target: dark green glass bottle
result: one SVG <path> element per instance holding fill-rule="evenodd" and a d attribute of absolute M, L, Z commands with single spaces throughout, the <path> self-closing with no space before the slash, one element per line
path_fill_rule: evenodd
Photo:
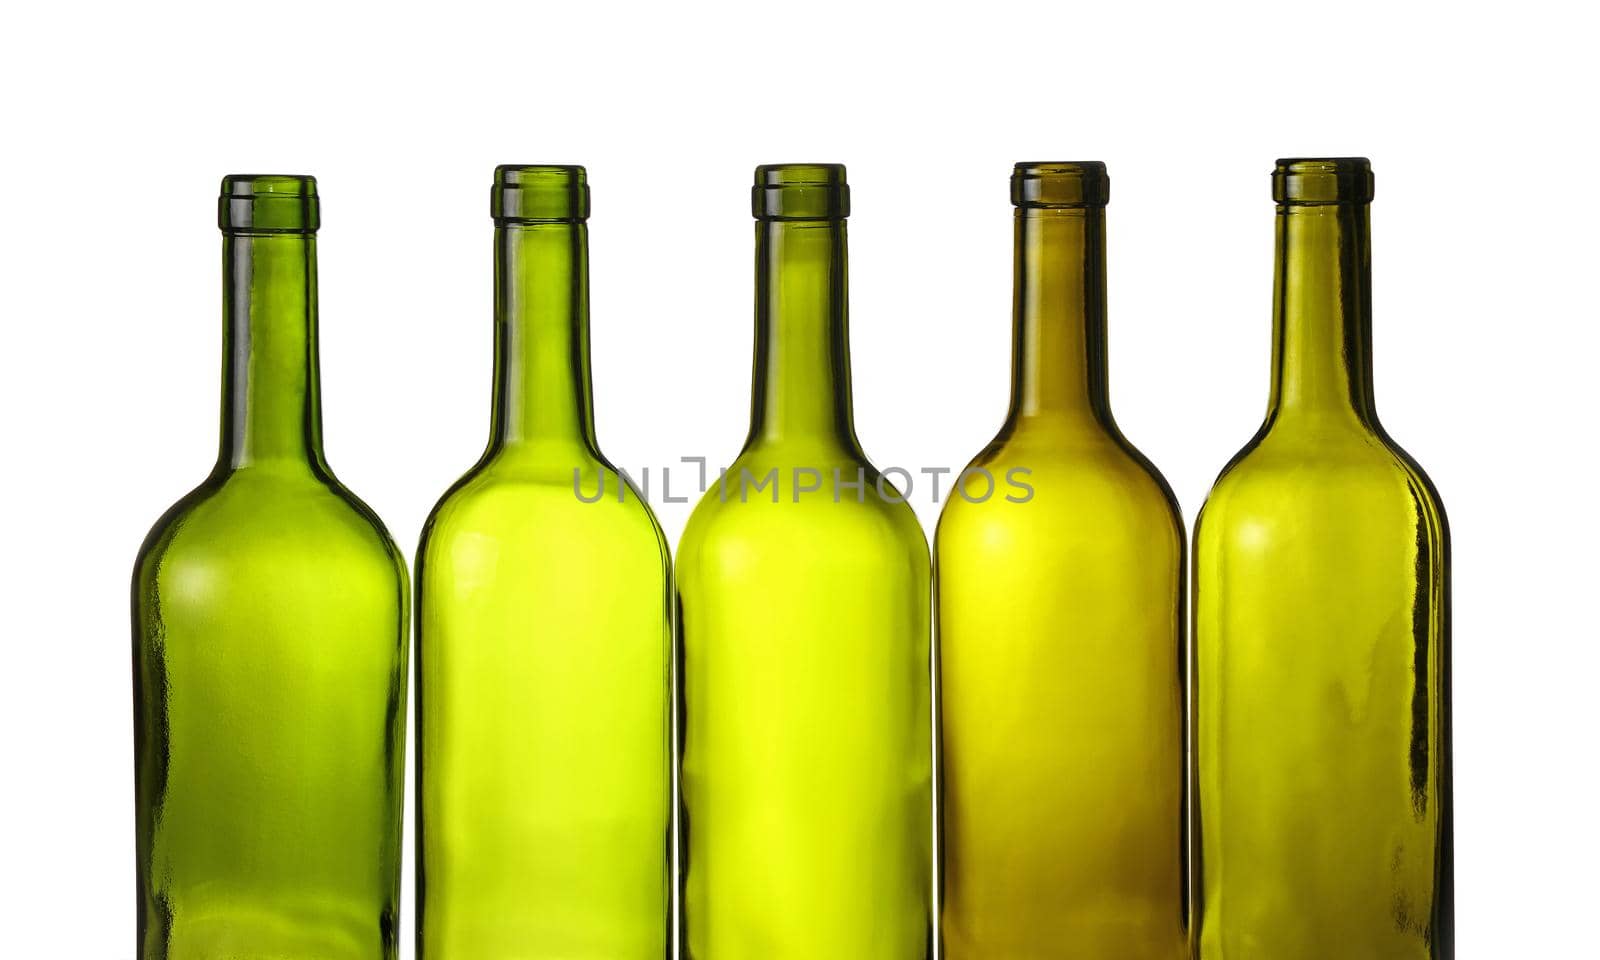
<path fill-rule="evenodd" d="M 929 660 L 929 553 L 913 510 L 867 460 L 854 434 L 849 377 L 845 229 L 849 195 L 842 166 L 796 164 L 760 167 L 756 176 L 756 332 L 751 427 L 744 447 L 726 475 L 696 506 L 683 535 L 679 556 L 683 673 L 684 957 L 698 960 L 921 960 L 931 953 L 931 718 Z"/>
<path fill-rule="evenodd" d="M 407 586 L 403 561 L 377 517 L 335 479 L 322 453 L 318 384 L 315 233 L 319 214 L 314 182 L 310 177 L 230 176 L 223 181 L 219 220 L 224 236 L 224 366 L 220 455 L 213 473 L 158 521 L 139 553 L 132 584 L 139 957 L 143 960 L 235 960 L 246 957 L 388 960 L 396 955 L 404 732 Z"/>
<path fill-rule="evenodd" d="M 672 593 L 668 549 L 649 507 L 596 447 L 589 370 L 587 225 L 589 190 L 582 167 L 501 166 L 492 191 L 495 226 L 495 366 L 491 439 L 482 459 L 443 496 L 426 524 L 418 554 L 418 949 L 421 960 L 660 960 L 670 954 L 671 701 Z"/>
<path fill-rule="evenodd" d="M 1453 955 L 1448 536 L 1443 508 L 1430 480 L 1378 423 L 1372 382 L 1369 212 L 1374 182 L 1365 158 L 1280 160 L 1273 178 L 1277 209 L 1272 391 L 1265 425 L 1220 474 L 1196 523 L 1194 576 L 1195 728 L 1199 830 L 1198 940 L 1203 960 L 1445 960 Z"/>

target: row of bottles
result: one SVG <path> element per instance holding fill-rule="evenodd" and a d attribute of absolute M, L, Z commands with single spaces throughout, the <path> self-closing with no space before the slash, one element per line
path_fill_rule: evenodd
<path fill-rule="evenodd" d="M 495 383 L 490 446 L 428 517 L 416 558 L 417 947 L 420 960 L 598 957 L 715 960 L 906 960 L 1003 958 L 1444 958 L 1452 956 L 1447 531 L 1432 484 L 1378 424 L 1372 401 L 1366 160 L 1279 161 L 1273 388 L 1266 424 L 1220 475 L 1195 528 L 1190 607 L 1184 526 L 1169 486 L 1112 419 L 1107 390 L 1103 165 L 1020 163 L 1012 179 L 1016 252 L 1013 400 L 1000 434 L 972 463 L 998 478 L 1026 469 L 1029 497 L 948 498 L 931 556 L 912 510 L 863 454 L 851 423 L 843 167 L 768 165 L 756 171 L 756 327 L 751 429 L 739 457 L 691 515 L 675 561 L 643 497 L 582 497 L 629 484 L 597 448 L 588 379 L 587 182 L 581 167 L 500 167 L 495 180 Z M 224 356 L 222 448 L 214 473 L 159 521 L 138 557 L 133 587 L 140 958 L 390 960 L 396 956 L 408 618 L 406 564 L 376 516 L 334 478 L 321 452 L 316 339 L 314 182 L 302 177 L 229 177 L 223 182 Z M 674 869 L 674 759 L 680 825 Z"/>

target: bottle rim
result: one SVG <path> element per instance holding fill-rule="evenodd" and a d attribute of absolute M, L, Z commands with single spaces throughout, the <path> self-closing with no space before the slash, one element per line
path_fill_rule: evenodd
<path fill-rule="evenodd" d="M 524 223 L 568 223 L 585 221 L 590 216 L 590 192 L 585 168 L 581 165 L 559 164 L 503 164 L 496 167 L 491 192 L 491 214 L 497 226 Z"/>
<path fill-rule="evenodd" d="M 1072 209 L 1107 206 L 1109 200 L 1109 178 L 1105 163 L 1098 161 L 1037 161 L 1016 163 L 1011 178 L 1011 200 L 1014 206 L 1025 209 Z"/>
<path fill-rule="evenodd" d="M 227 234 L 314 234 L 320 226 L 320 207 L 315 178 L 308 175 L 266 174 L 230 174 L 222 178 L 218 207 L 218 227 Z"/>
<path fill-rule="evenodd" d="M 782 163 L 759 165 L 755 171 L 755 181 L 752 190 L 752 213 L 757 220 L 774 221 L 831 220 L 847 218 L 850 212 L 850 197 L 845 165 L 833 163 Z"/>
<path fill-rule="evenodd" d="M 1372 202 L 1374 194 L 1374 179 L 1369 159 L 1363 157 L 1329 157 L 1325 158 L 1290 158 L 1277 160 L 1272 176 L 1274 201 L 1282 206 L 1307 206 L 1337 204 L 1363 204 Z"/>

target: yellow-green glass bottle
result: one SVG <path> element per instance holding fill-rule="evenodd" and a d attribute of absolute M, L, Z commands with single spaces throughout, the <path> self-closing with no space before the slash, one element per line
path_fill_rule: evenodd
<path fill-rule="evenodd" d="M 1012 179 L 1015 226 L 1014 346 L 1011 409 L 999 434 L 963 472 L 942 513 L 935 544 L 940 732 L 941 920 L 943 956 L 951 960 L 1022 958 L 1182 959 L 1188 948 L 1185 890 L 1183 655 L 1183 526 L 1173 494 L 1153 465 L 1125 439 L 1111 416 L 1107 383 L 1104 214 L 1109 188 L 1103 163 L 1018 163 Z"/>
<path fill-rule="evenodd" d="M 668 549 L 650 508 L 596 446 L 589 363 L 587 224 L 590 192 L 582 166 L 501 166 L 491 192 L 495 232 L 495 360 L 490 443 L 479 462 L 443 496 L 425 525 L 417 557 L 418 872 L 419 960 L 523 960 L 581 958 L 660 960 L 670 954 L 672 590 Z"/>
<path fill-rule="evenodd" d="M 1265 424 L 1216 480 L 1195 531 L 1194 628 L 1199 887 L 1198 940 L 1203 960 L 1439 960 L 1453 955 L 1450 753 L 1448 544 L 1444 512 L 1430 480 L 1380 426 L 1374 407 L 1371 359 L 1369 213 L 1374 181 L 1365 158 L 1279 160 L 1273 179 L 1277 211 L 1272 391 Z"/>
<path fill-rule="evenodd" d="M 396 955 L 406 680 L 407 581 L 403 561 L 377 516 L 335 479 L 323 455 L 319 398 L 315 238 L 320 210 L 312 177 L 232 175 L 223 181 L 219 216 L 223 237 L 223 380 L 220 455 L 211 475 L 158 520 L 139 554 L 132 583 L 139 960 L 232 960 L 245 957 L 392 960 Z"/>
<path fill-rule="evenodd" d="M 847 339 L 845 219 L 849 201 L 844 168 L 836 165 L 797 164 L 758 167 L 753 195 L 756 229 L 756 329 L 751 428 L 743 450 L 696 507 L 683 534 L 678 561 L 684 709 L 681 767 L 683 814 L 683 957 L 699 960 L 923 960 L 931 950 L 931 721 L 929 645 L 929 555 L 913 510 L 862 454 L 853 426 Z"/>

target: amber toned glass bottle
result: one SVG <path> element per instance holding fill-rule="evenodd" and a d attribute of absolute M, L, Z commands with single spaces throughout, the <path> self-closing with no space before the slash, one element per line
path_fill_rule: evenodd
<path fill-rule="evenodd" d="M 652 512 L 596 447 L 589 372 L 587 226 L 589 191 L 583 167 L 501 166 L 491 193 L 495 230 L 495 364 L 491 440 L 481 460 L 444 495 L 425 526 L 418 555 L 418 948 L 420 960 L 645 960 L 670 954 L 671 706 L 671 584 L 668 551 Z"/>
<path fill-rule="evenodd" d="M 703 960 L 923 960 L 931 950 L 931 719 L 929 661 L 929 556 L 912 509 L 865 459 L 853 428 L 847 346 L 845 221 L 849 197 L 842 166 L 783 165 L 758 168 L 756 176 L 756 336 L 751 429 L 743 451 L 693 511 L 679 550 L 684 710 L 681 770 L 684 817 L 684 957 Z"/>
<path fill-rule="evenodd" d="M 139 957 L 143 960 L 233 960 L 244 957 L 391 960 L 396 956 L 404 730 L 407 589 L 403 562 L 377 517 L 333 477 L 322 451 L 318 375 L 315 236 L 319 204 L 311 177 L 231 176 L 222 185 L 224 361 L 220 455 L 213 473 L 158 521 L 137 557 L 132 589 Z"/>
<path fill-rule="evenodd" d="M 1203 509 L 1195 535 L 1196 740 L 1200 875 L 1198 922 L 1200 954 L 1206 960 L 1434 960 L 1453 956 L 1450 767 L 1448 543 L 1444 513 L 1429 478 L 1380 426 L 1373 406 L 1368 213 L 1374 183 L 1366 159 L 1280 160 L 1273 178 L 1277 217 L 1272 395 L 1264 427 L 1221 473 Z"/>
<path fill-rule="evenodd" d="M 1174 498 L 1160 474 L 1123 436 L 1111 416 L 1107 383 L 1104 214 L 1109 187 L 1103 163 L 1018 163 L 1011 182 L 1015 216 L 1015 311 L 1011 410 L 998 436 L 969 466 L 942 513 L 935 546 L 940 711 L 942 955 L 950 960 L 1049 958 L 1182 960 L 1188 945 L 1184 898 L 1183 527 Z"/>

